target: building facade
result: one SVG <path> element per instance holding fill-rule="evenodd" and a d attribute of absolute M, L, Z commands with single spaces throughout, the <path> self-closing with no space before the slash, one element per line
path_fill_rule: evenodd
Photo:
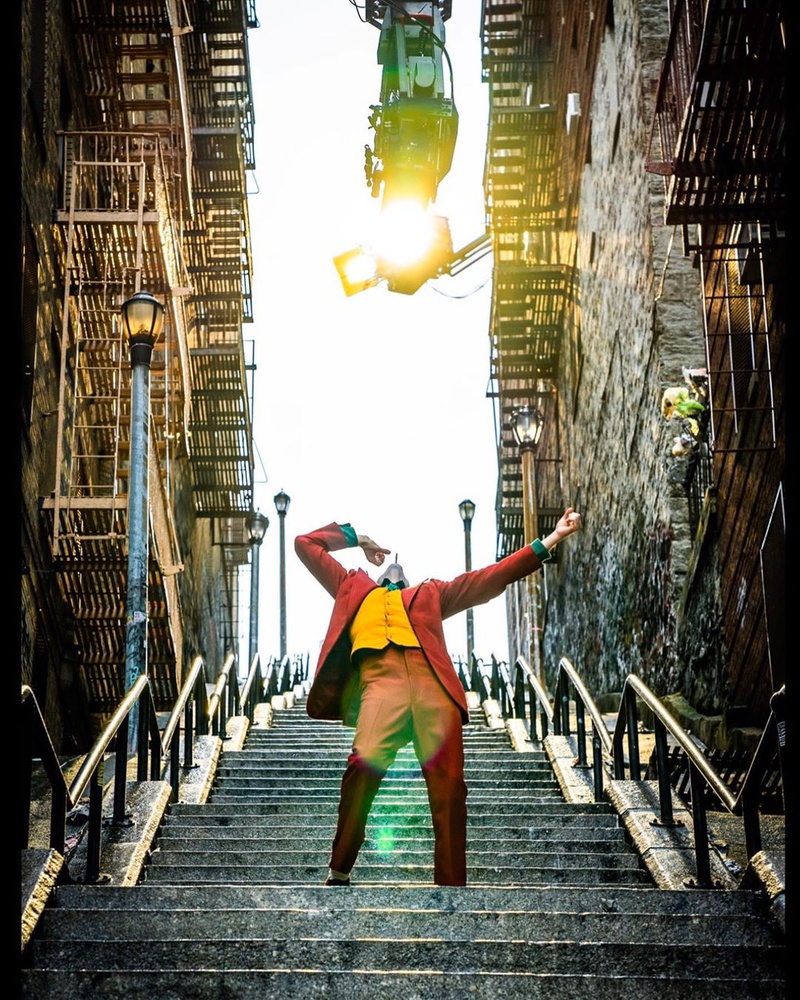
<path fill-rule="evenodd" d="M 172 708 L 187 663 L 200 654 L 212 679 L 238 640 L 237 566 L 248 558 L 246 523 L 253 497 L 252 346 L 244 337 L 251 314 L 249 229 L 245 177 L 253 165 L 253 116 L 246 33 L 256 25 L 254 3 L 149 1 L 134 4 L 56 0 L 24 0 L 21 13 L 22 491 L 21 674 L 43 708 L 57 751 L 84 751 L 126 689 L 126 591 L 132 551 L 128 506 L 132 478 L 143 475 L 147 501 L 145 553 L 147 602 L 146 663 L 157 710 Z M 130 350 L 122 331 L 121 308 L 138 292 L 147 292 L 164 307 L 164 324 L 148 366 L 149 426 L 131 420 L 135 405 Z M 131 467 L 134 445 L 143 446 L 144 466 Z"/>
<path fill-rule="evenodd" d="M 772 693 L 784 683 L 785 439 L 783 401 L 785 194 L 785 9 L 780 0 L 677 0 L 666 7 L 660 0 L 483 0 L 481 74 L 490 94 L 484 194 L 494 261 L 490 326 L 492 394 L 498 431 L 497 556 L 517 548 L 531 529 L 546 534 L 568 502 L 584 514 L 583 534 L 546 566 L 535 592 L 525 583 L 508 592 L 510 657 L 537 658 L 550 676 L 560 656 L 570 658 L 596 695 L 620 690 L 627 673 L 637 673 L 660 697 L 679 692 L 702 713 L 722 715 L 729 725 L 762 725 Z M 125 690 L 128 505 L 133 427 L 131 361 L 121 322 L 122 305 L 143 290 L 163 304 L 165 323 L 148 368 L 152 419 L 147 430 L 148 670 L 159 710 L 170 709 L 189 658 L 202 655 L 212 676 L 237 642 L 239 566 L 248 559 L 247 521 L 253 502 L 251 282 L 246 176 L 255 163 L 247 33 L 257 26 L 255 0 L 145 0 L 111 5 L 101 0 L 23 0 L 21 7 L 21 674 L 37 695 L 60 753 L 84 751 Z M 533 410 L 542 436 L 527 452 L 514 439 L 514 415 Z"/>
<path fill-rule="evenodd" d="M 763 725 L 772 693 L 784 683 L 783 592 L 784 575 L 783 252 L 785 237 L 785 12 L 781 4 L 682 0 L 668 6 L 643 0 L 504 4 L 487 0 L 483 9 L 483 71 L 491 96 L 485 196 L 494 238 L 495 266 L 491 330 L 498 438 L 498 555 L 519 545 L 528 498 L 511 418 L 520 406 L 538 407 L 544 424 L 535 457 L 536 504 L 543 531 L 567 502 L 583 512 L 584 533 L 544 570 L 541 643 L 548 671 L 566 655 L 597 693 L 619 691 L 627 673 L 636 673 L 660 696 L 679 693 L 702 714 L 720 714 L 730 726 Z M 519 586 L 508 603 L 511 656 L 533 657 L 531 596 Z"/>

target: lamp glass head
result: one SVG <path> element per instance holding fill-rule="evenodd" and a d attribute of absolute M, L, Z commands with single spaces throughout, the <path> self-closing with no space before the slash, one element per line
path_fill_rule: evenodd
<path fill-rule="evenodd" d="M 517 443 L 520 447 L 535 447 L 539 442 L 542 432 L 544 419 L 541 411 L 535 407 L 525 406 L 513 412 L 511 420 L 512 429 Z"/>
<path fill-rule="evenodd" d="M 247 520 L 247 525 L 251 543 L 260 544 L 264 537 L 269 524 L 268 518 L 258 510 L 250 513 Z"/>
<path fill-rule="evenodd" d="M 379 275 L 387 280 L 389 290 L 406 294 L 414 294 L 425 282 L 436 277 L 452 262 L 453 248 L 448 218 L 423 212 L 420 207 L 408 202 L 395 202 L 381 214 L 385 217 L 376 240 L 376 252 Z"/>
<path fill-rule="evenodd" d="M 459 510 L 462 520 L 467 524 L 471 522 L 474 516 L 475 510 L 475 503 L 468 499 L 464 499 L 459 505 Z"/>
<path fill-rule="evenodd" d="M 123 303 L 121 309 L 123 325 L 127 337 L 130 343 L 145 342 L 153 346 L 160 335 L 163 326 L 164 312 L 164 305 L 147 291 L 138 291 L 129 299 Z"/>
<path fill-rule="evenodd" d="M 280 515 L 286 514 L 290 505 L 290 497 L 281 489 L 273 498 L 277 512 Z"/>

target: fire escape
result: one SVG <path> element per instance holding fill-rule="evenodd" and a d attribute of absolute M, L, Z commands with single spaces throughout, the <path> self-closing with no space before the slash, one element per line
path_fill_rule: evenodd
<path fill-rule="evenodd" d="M 252 504 L 251 363 L 246 363 L 241 324 L 252 319 L 245 170 L 253 164 L 252 117 L 245 31 L 256 24 L 251 4 L 188 3 L 154 0 L 112 6 L 74 1 L 71 20 L 85 74 L 86 109 L 79 129 L 62 134 L 61 187 L 54 216 L 53 236 L 62 270 L 63 296 L 57 331 L 61 367 L 51 489 L 42 499 L 43 515 L 48 518 L 53 564 L 70 614 L 90 712 L 101 717 L 116 706 L 124 690 L 127 569 L 127 507 L 130 431 L 130 362 L 121 331 L 120 305 L 141 287 L 165 304 L 165 328 L 152 356 L 151 389 L 148 667 L 157 708 L 171 708 L 182 676 L 183 626 L 178 577 L 184 565 L 174 507 L 176 495 L 193 497 L 193 516 L 213 518 L 213 535 L 233 564 L 247 558 L 245 517 Z"/>
<path fill-rule="evenodd" d="M 659 83 L 653 137 L 646 168 L 665 177 L 665 222 L 682 228 L 685 253 L 695 255 L 703 277 L 713 445 L 715 453 L 776 447 L 776 426 L 770 327 L 775 321 L 771 290 L 783 267 L 786 211 L 785 87 L 786 71 L 786 39 L 781 0 L 755 4 L 742 0 L 682 0 L 672 5 L 671 33 Z M 742 421 L 760 424 L 757 433 L 746 435 Z M 653 158 L 654 148 L 660 148 L 661 159 Z"/>
<path fill-rule="evenodd" d="M 489 88 L 489 123 L 484 185 L 487 214 L 493 236 L 494 270 L 490 324 L 492 394 L 494 398 L 499 474 L 497 503 L 498 559 L 523 545 L 522 465 L 509 420 L 514 409 L 533 404 L 544 414 L 544 430 L 536 458 L 541 533 L 550 531 L 561 512 L 558 380 L 567 315 L 576 308 L 574 280 L 577 194 L 589 129 L 579 116 L 581 99 L 588 107 L 596 51 L 601 37 L 604 5 L 573 4 L 562 20 L 545 0 L 484 0 L 482 30 L 482 71 Z"/>
<path fill-rule="evenodd" d="M 682 229 L 685 253 L 697 262 L 702 286 L 710 415 L 709 443 L 713 484 L 702 498 L 701 543 L 707 521 L 715 517 L 720 553 L 723 628 L 730 653 L 731 702 L 746 707 L 756 720 L 767 717 L 769 695 L 784 682 L 786 650 L 780 622 L 785 577 L 783 483 L 785 465 L 784 392 L 785 357 L 786 131 L 787 12 L 781 0 L 752 3 L 747 0 L 678 0 L 671 5 L 671 32 L 661 72 L 647 169 L 664 177 L 666 222 Z"/>

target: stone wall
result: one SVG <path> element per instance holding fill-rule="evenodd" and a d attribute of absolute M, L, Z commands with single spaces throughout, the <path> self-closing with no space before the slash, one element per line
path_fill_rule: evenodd
<path fill-rule="evenodd" d="M 579 301 L 568 336 L 573 345 L 580 338 L 582 366 L 577 376 L 564 372 L 561 403 L 566 500 L 583 513 L 584 530 L 560 547 L 559 566 L 546 567 L 549 598 L 544 644 L 549 671 L 563 654 L 573 662 L 595 694 L 619 690 L 628 672 L 638 674 L 659 696 L 681 690 L 691 702 L 697 696 L 707 712 L 719 682 L 721 655 L 714 627 L 716 616 L 714 588 L 699 578 L 690 613 L 679 621 L 678 611 L 693 548 L 685 486 L 685 459 L 672 458 L 671 444 L 677 430 L 661 416 L 661 397 L 665 387 L 683 383 L 682 369 L 705 366 L 700 284 L 690 260 L 683 256 L 681 234 L 667 229 L 663 221 L 663 179 L 643 169 L 655 102 L 654 91 L 668 29 L 665 5 L 647 0 L 619 0 L 602 45 L 592 106 L 591 161 L 584 170 L 579 223 Z"/>

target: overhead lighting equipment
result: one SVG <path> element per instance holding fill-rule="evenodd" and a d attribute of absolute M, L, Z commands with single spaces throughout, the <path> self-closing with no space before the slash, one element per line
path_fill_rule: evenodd
<path fill-rule="evenodd" d="M 427 280 L 447 272 L 455 258 L 448 220 L 444 217 L 426 214 L 413 220 L 403 219 L 398 204 L 396 213 L 385 213 L 387 225 L 383 227 L 370 247 L 359 246 L 334 258 L 334 262 L 345 292 L 349 296 L 385 281 L 390 291 L 413 295 Z"/>

